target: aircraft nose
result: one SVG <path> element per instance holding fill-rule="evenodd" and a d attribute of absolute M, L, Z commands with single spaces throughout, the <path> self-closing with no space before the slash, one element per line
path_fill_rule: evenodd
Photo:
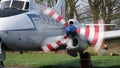
<path fill-rule="evenodd" d="M 5 9 L 0 9 L 0 17 L 7 17 L 20 14 L 28 11 L 23 10 L 20 10 L 16 8 L 3 8 Z"/>
<path fill-rule="evenodd" d="M 30 29 L 34 29 L 35 27 L 33 23 L 30 18 L 29 18 L 27 14 L 28 14 L 28 11 L 16 9 L 17 8 L 7 8 L 3 9 L 0 9 L 0 31 L 13 30 L 23 30 Z"/>

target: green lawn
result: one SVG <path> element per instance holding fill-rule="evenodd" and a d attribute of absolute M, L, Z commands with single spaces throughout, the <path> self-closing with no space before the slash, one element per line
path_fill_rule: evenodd
<path fill-rule="evenodd" d="M 48 68 L 49 65 L 49 68 L 71 68 L 69 67 L 74 68 L 79 68 L 79 57 L 73 58 L 75 57 L 70 57 L 69 55 L 65 54 L 46 54 L 32 53 L 33 54 L 29 53 L 20 54 L 16 53 L 11 54 L 13 53 L 7 53 L 7 57 L 5 61 L 4 60 L 5 67 L 29 67 L 33 68 L 31 67 L 38 68 Z M 105 68 L 103 67 L 108 68 L 118 68 L 116 67 L 120 68 L 120 56 L 92 56 L 92 61 L 95 68 Z"/>

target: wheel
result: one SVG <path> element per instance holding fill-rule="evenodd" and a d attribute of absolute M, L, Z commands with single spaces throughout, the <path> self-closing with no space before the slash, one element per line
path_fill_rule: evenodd
<path fill-rule="evenodd" d="M 3 61 L 0 61 L 0 68 L 4 68 L 4 64 Z"/>
<path fill-rule="evenodd" d="M 93 68 L 92 65 L 91 61 L 91 57 L 89 53 L 87 52 L 83 53 L 81 53 L 80 56 L 81 58 L 80 63 L 80 67 L 83 68 Z"/>

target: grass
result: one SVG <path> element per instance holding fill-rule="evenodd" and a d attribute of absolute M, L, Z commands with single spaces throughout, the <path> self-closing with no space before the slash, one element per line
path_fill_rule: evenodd
<path fill-rule="evenodd" d="M 7 57 L 5 61 L 4 62 L 5 66 L 8 67 L 26 67 L 31 68 L 29 67 L 33 68 L 31 67 L 36 68 L 49 68 L 47 67 L 52 68 L 79 68 L 79 57 L 77 57 L 75 58 L 70 56 L 66 54 L 60 53 L 62 54 L 46 54 L 32 53 L 33 54 L 29 53 L 20 54 L 16 53 L 11 54 L 13 53 L 7 53 Z M 94 66 L 94 67 L 99 68 L 105 68 L 103 67 L 108 68 L 118 68 L 116 67 L 120 68 L 120 56 L 92 56 L 92 62 Z"/>

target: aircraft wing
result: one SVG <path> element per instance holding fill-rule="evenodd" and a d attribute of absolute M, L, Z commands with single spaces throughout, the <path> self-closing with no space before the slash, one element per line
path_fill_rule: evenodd
<path fill-rule="evenodd" d="M 115 30 L 113 31 L 106 31 L 105 34 L 105 39 L 118 38 L 120 37 L 120 30 Z"/>

